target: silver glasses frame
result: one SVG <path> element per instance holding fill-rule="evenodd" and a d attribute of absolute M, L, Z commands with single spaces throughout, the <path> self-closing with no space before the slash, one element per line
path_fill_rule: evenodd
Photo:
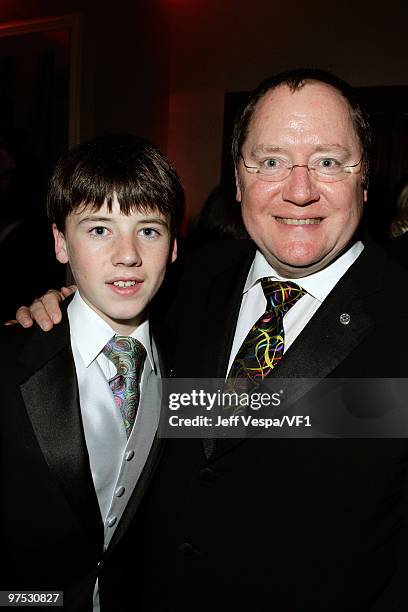
<path fill-rule="evenodd" d="M 355 164 L 342 165 L 338 173 L 334 174 L 328 174 L 320 173 L 315 167 L 308 164 L 300 164 L 284 165 L 284 166 L 288 172 L 284 177 L 277 179 L 272 177 L 263 171 L 257 166 L 251 166 L 247 165 L 242 154 L 240 154 L 245 169 L 251 174 L 257 174 L 259 179 L 268 182 L 278 182 L 286 180 L 290 175 L 294 168 L 307 168 L 310 176 L 321 182 L 336 182 L 345 178 L 349 174 L 357 174 L 357 172 L 353 172 L 353 169 L 360 165 L 363 160 L 364 156 L 362 153 L 360 160 Z M 327 176 L 329 180 L 326 179 Z"/>

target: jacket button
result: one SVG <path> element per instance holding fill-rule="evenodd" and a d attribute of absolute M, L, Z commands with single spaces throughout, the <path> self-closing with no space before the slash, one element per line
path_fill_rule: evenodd
<path fill-rule="evenodd" d="M 97 567 L 98 569 L 102 569 L 103 565 L 103 561 L 99 561 L 98 563 L 97 561 Z"/>
<path fill-rule="evenodd" d="M 117 520 L 117 517 L 113 516 L 109 516 L 111 517 L 108 517 L 107 522 L 108 527 L 112 527 L 116 524 Z"/>
<path fill-rule="evenodd" d="M 214 471 L 210 468 L 206 468 L 208 467 L 201 469 L 200 474 L 201 481 L 202 480 L 208 482 L 212 481 L 215 477 L 215 475 Z"/>
<path fill-rule="evenodd" d="M 184 556 L 189 557 L 190 557 L 194 554 L 194 550 L 192 545 L 190 543 L 186 542 L 182 544 L 181 544 L 179 548 L 179 552 L 181 552 Z"/>

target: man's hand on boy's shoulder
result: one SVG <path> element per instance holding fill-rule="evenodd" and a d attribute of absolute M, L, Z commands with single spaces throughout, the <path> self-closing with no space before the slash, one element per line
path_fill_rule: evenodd
<path fill-rule="evenodd" d="M 21 306 L 16 313 L 16 320 L 7 321 L 6 326 L 17 322 L 23 327 L 27 328 L 32 326 L 34 321 L 45 331 L 51 330 L 54 324 L 58 324 L 61 320 L 62 315 L 59 303 L 76 291 L 76 285 L 71 285 L 67 287 L 62 287 L 60 291 L 53 289 L 49 290 L 42 296 L 34 300 L 30 306 Z"/>

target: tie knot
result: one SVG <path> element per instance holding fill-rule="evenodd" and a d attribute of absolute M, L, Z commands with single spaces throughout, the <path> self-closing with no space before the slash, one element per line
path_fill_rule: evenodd
<path fill-rule="evenodd" d="M 269 278 L 263 278 L 261 282 L 265 297 L 267 301 L 267 310 L 286 313 L 302 296 L 306 294 L 305 290 L 295 283 L 287 281 L 274 281 Z"/>
<path fill-rule="evenodd" d="M 105 346 L 102 352 L 113 362 L 117 369 L 119 374 L 125 377 L 128 375 L 137 376 L 139 375 L 146 356 L 146 351 L 143 345 L 137 340 L 129 336 L 123 336 L 115 335 Z"/>

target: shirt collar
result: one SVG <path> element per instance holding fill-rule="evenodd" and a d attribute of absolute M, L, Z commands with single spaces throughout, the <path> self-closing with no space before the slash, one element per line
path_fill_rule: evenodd
<path fill-rule="evenodd" d="M 327 296 L 340 279 L 361 253 L 364 248 L 362 241 L 357 241 L 344 253 L 338 258 L 325 268 L 308 276 L 297 278 L 282 277 L 273 269 L 259 250 L 257 251 L 246 281 L 243 293 L 248 291 L 264 277 L 270 277 L 276 280 L 292 281 L 300 286 L 309 294 L 318 300 L 322 302 Z"/>
<path fill-rule="evenodd" d="M 81 297 L 78 290 L 67 309 L 70 326 L 71 339 L 75 342 L 84 364 L 87 368 L 98 356 L 104 347 L 111 338 L 115 336 L 115 332 Z M 129 335 L 142 343 L 146 351 L 152 370 L 156 370 L 148 318 Z"/>

